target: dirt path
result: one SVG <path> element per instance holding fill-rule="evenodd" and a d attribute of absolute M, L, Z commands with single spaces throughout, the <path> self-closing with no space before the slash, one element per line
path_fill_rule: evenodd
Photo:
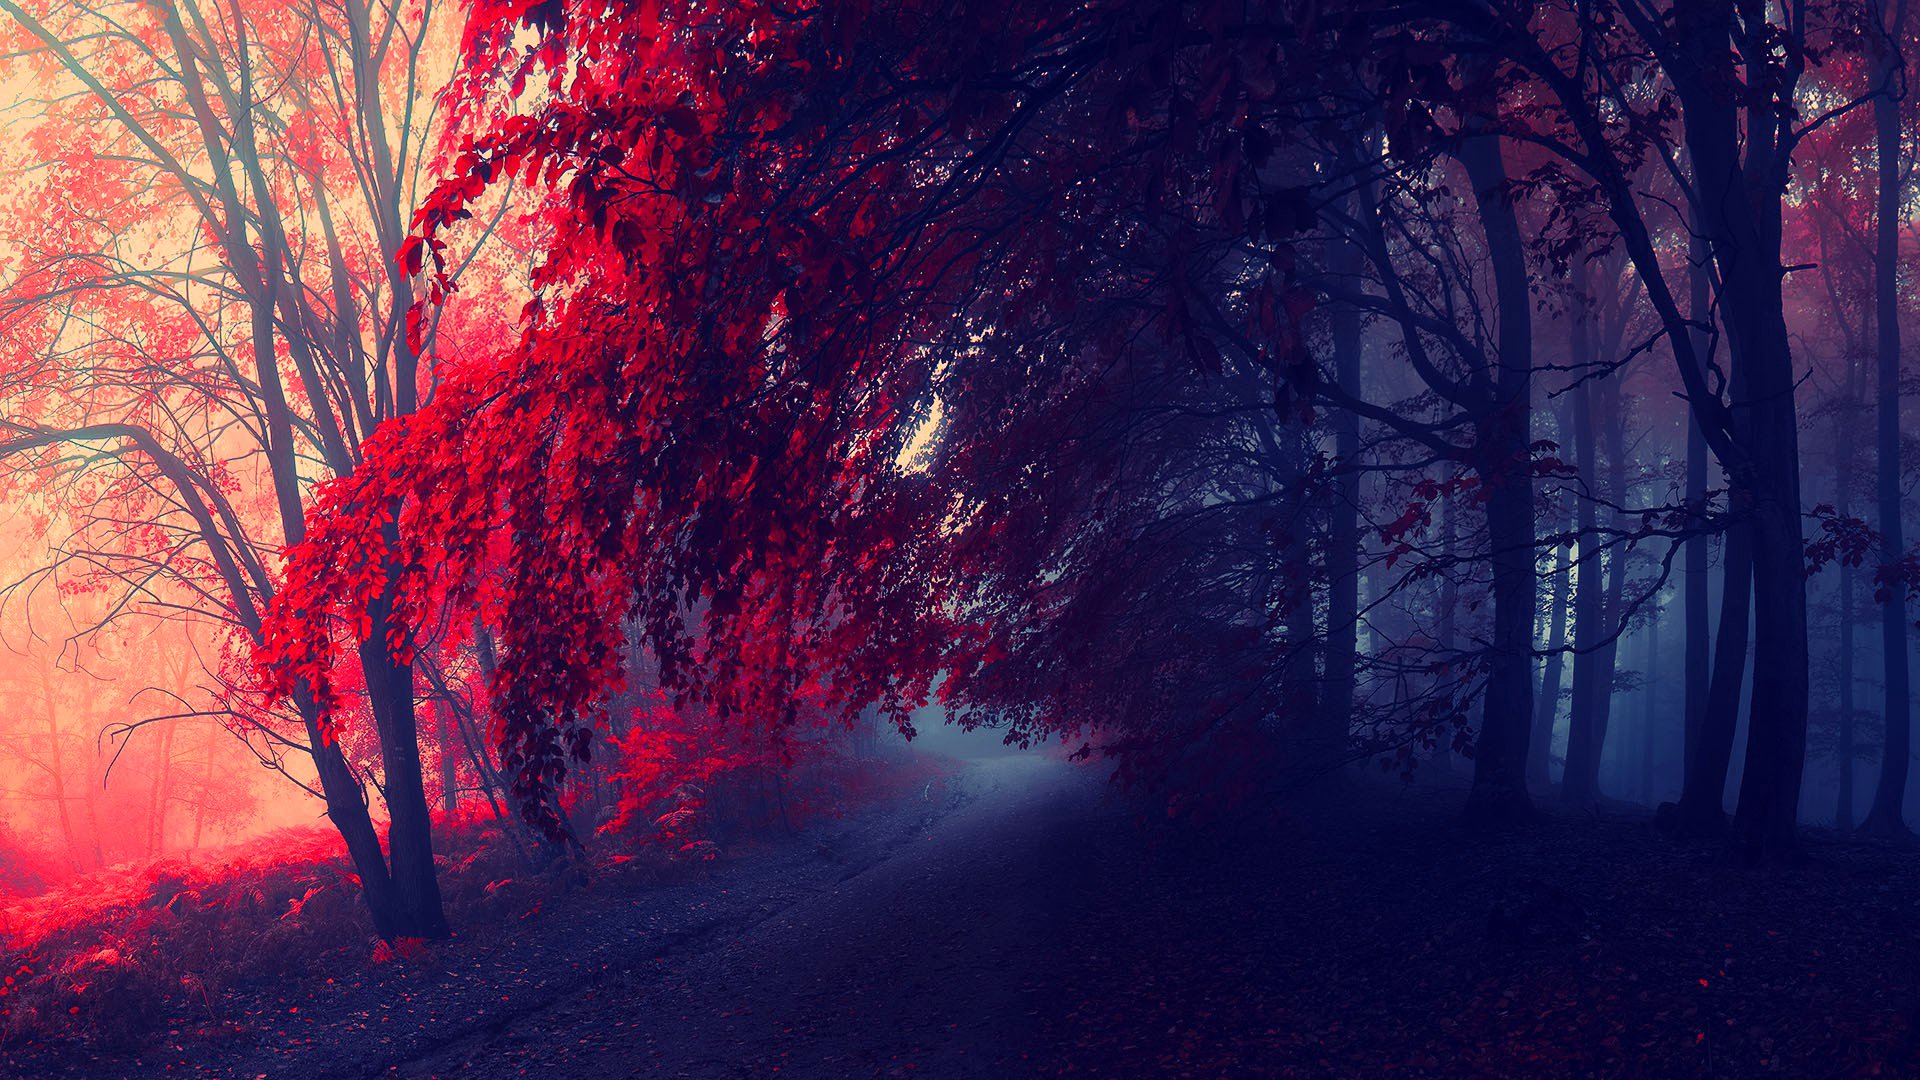
<path fill-rule="evenodd" d="M 1529 829 L 1490 835 L 1462 828 L 1456 791 L 1363 784 L 1317 809 L 1207 833 L 1139 822 L 1089 771 L 1024 756 L 973 762 L 954 778 L 898 802 L 739 854 L 704 879 L 664 885 L 608 878 L 413 966 L 343 970 L 237 993 L 224 1007 L 238 1020 L 229 1039 L 163 1039 L 130 1058 L 57 1062 L 81 1076 L 580 1077 L 1689 1077 L 1920 1075 L 1919 853 L 1810 837 L 1815 858 L 1805 867 L 1751 870 L 1713 844 L 1675 844 L 1640 818 L 1548 817 Z M 18 1074 L 51 1075 L 43 1059 Z"/>
<path fill-rule="evenodd" d="M 0 1057 L 0 1073 L 40 1076 L 663 1076 L 866 1075 L 1007 1076 L 1033 1072 L 1026 1059 L 1047 1043 L 1038 1021 L 1055 1001 L 1047 989 L 1086 865 L 1086 831 L 1127 832 L 1125 811 L 1109 803 L 1097 774 L 1033 755 L 981 759 L 899 802 L 763 843 L 715 866 L 706 878 L 665 885 L 610 879 L 528 910 L 516 925 L 442 947 L 425 963 L 314 972 L 309 979 L 239 988 L 220 1004 L 218 1034 L 170 1033 L 125 1057 L 48 1049 Z"/>
<path fill-rule="evenodd" d="M 1076 900 L 1070 885 L 1080 878 L 1078 831 L 1109 818 L 1087 774 L 1034 758 L 1008 757 L 971 765 L 944 793 L 930 792 L 927 826 L 881 851 L 843 852 L 823 843 L 820 856 L 842 867 L 836 879 L 750 921 L 714 927 L 703 946 L 655 959 L 638 949 L 635 961 L 586 992 L 515 1018 L 495 1032 L 399 1064 L 403 1076 L 516 1075 L 520 1067 L 583 1076 L 639 1075 L 705 1077 L 787 1075 L 913 1075 L 1002 1077 L 1030 1072 L 1039 1015 L 1051 1003 L 1045 989 Z"/>

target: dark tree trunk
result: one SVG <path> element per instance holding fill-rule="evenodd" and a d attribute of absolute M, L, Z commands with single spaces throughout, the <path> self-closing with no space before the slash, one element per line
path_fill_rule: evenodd
<path fill-rule="evenodd" d="M 337 742 L 323 737 L 319 710 L 309 694 L 301 690 L 293 696 L 306 727 L 327 816 L 342 837 L 361 882 L 363 894 L 377 933 L 389 941 L 406 933 L 405 922 L 398 910 L 387 862 L 370 815 L 363 786 L 342 753 Z"/>
<path fill-rule="evenodd" d="M 1597 781 L 1599 757 L 1604 740 L 1606 690 L 1602 688 L 1600 639 L 1603 635 L 1605 580 L 1603 557 L 1594 549 L 1598 541 L 1595 501 L 1597 467 L 1592 426 L 1592 384 L 1583 382 L 1572 394 L 1574 456 L 1581 482 L 1576 521 L 1580 549 L 1574 597 L 1574 657 L 1568 741 L 1560 793 L 1562 803 L 1578 808 L 1590 807 L 1598 798 Z M 1576 368 L 1591 360 L 1585 300 L 1575 300 L 1582 308 L 1574 330 Z"/>
<path fill-rule="evenodd" d="M 1683 606 L 1685 669 L 1683 776 L 1689 770 L 1699 742 L 1706 709 L 1710 673 L 1709 600 L 1709 539 L 1704 530 L 1703 514 L 1708 482 L 1709 452 L 1698 414 L 1690 409 L 1687 424 L 1686 499 L 1694 512 L 1693 527 L 1702 531 L 1685 541 Z M 1696 325 L 1692 331 L 1696 370 L 1703 370 L 1711 335 L 1704 324 L 1711 318 L 1707 260 L 1710 254 L 1706 241 L 1696 232 L 1690 247 L 1691 313 Z"/>
<path fill-rule="evenodd" d="M 1359 418 L 1352 410 L 1334 409 L 1332 415 L 1336 468 L 1330 498 L 1327 553 L 1328 603 L 1323 688 L 1318 708 L 1328 739 L 1344 750 L 1354 701 L 1358 643 L 1359 597 L 1359 474 L 1351 469 L 1359 454 Z M 1335 380 L 1341 390 L 1355 397 L 1360 395 L 1362 352 L 1360 311 L 1351 305 L 1337 304 L 1329 316 Z M 1333 240 L 1329 268 L 1335 276 L 1357 277 L 1361 266 L 1360 251 L 1341 237 Z"/>
<path fill-rule="evenodd" d="M 439 763 L 443 810 L 450 815 L 458 810 L 458 757 L 454 751 L 454 722 L 451 703 L 441 701 L 432 708 L 435 719 L 435 737 Z"/>
<path fill-rule="evenodd" d="M 1535 585 L 1532 542 L 1534 521 L 1530 471 L 1523 460 L 1518 467 L 1504 473 L 1488 499 L 1489 536 L 1493 545 L 1493 629 L 1482 722 L 1475 746 L 1475 773 L 1469 800 L 1469 815 L 1485 820 L 1513 821 L 1531 815 L 1525 775 L 1532 709 L 1531 652 Z"/>
<path fill-rule="evenodd" d="M 1735 826 L 1750 859 L 1797 854 L 1797 812 L 1805 753 L 1809 683 L 1807 621 L 1794 372 L 1782 297 L 1781 201 L 1788 184 L 1789 151 L 1779 134 L 1790 121 L 1794 73 L 1788 71 L 1776 94 L 1728 96 L 1737 56 L 1749 69 L 1774 63 L 1775 47 L 1758 29 L 1767 23 L 1762 0 L 1739 0 L 1740 20 L 1728 0 L 1703 0 L 1681 7 L 1673 29 L 1683 62 L 1675 71 L 1703 221 L 1723 287 L 1721 311 L 1734 362 L 1732 393 L 1735 486 L 1748 494 L 1747 504 L 1733 509 L 1745 517 L 1752 544 L 1754 665 L 1746 756 Z"/>
<path fill-rule="evenodd" d="M 1646 648 L 1647 660 L 1644 676 L 1644 705 L 1640 749 L 1639 787 L 1642 804 L 1652 805 L 1654 801 L 1655 777 L 1655 744 L 1659 723 L 1657 713 L 1657 690 L 1660 685 L 1660 671 L 1659 633 L 1661 620 L 1657 607 L 1649 624 Z"/>
<path fill-rule="evenodd" d="M 1458 520 L 1461 510 L 1460 501 L 1441 504 L 1437 508 L 1442 516 L 1441 541 L 1441 556 L 1447 566 L 1436 594 L 1436 651 L 1444 666 L 1442 678 L 1450 681 L 1459 678 L 1455 666 L 1461 655 L 1458 638 L 1457 615 L 1459 604 L 1458 575 L 1459 567 L 1453 560 L 1457 557 L 1460 534 Z M 1451 726 L 1432 733 L 1436 741 L 1432 753 L 1432 764 L 1441 769 L 1450 769 L 1452 765 L 1452 742 L 1455 732 Z"/>
<path fill-rule="evenodd" d="M 431 825 L 420 760 L 415 699 L 415 682 L 412 664 L 397 662 L 387 646 L 387 631 L 393 627 L 387 598 L 382 597 L 369 606 L 373 632 L 359 649 L 379 739 L 384 775 L 383 791 L 389 814 L 388 839 L 393 910 L 399 937 L 444 938 L 450 933 L 443 911 L 433 858 Z"/>
<path fill-rule="evenodd" d="M 1489 414 L 1476 430 L 1487 492 L 1486 513 L 1492 565 L 1492 627 L 1482 719 L 1475 746 L 1474 775 L 1468 806 L 1469 816 L 1483 821 L 1512 821 L 1531 816 L 1533 807 L 1526 788 L 1527 752 L 1533 711 L 1532 656 L 1536 605 L 1535 520 L 1531 452 L 1532 303 L 1522 236 L 1507 185 L 1507 175 L 1497 137 L 1481 136 L 1466 138 L 1458 154 L 1474 190 L 1497 292 L 1498 354 Z"/>
<path fill-rule="evenodd" d="M 1877 496 L 1883 562 L 1896 562 L 1904 553 L 1900 482 L 1900 391 L 1901 355 L 1897 284 L 1898 256 L 1900 101 L 1883 93 L 1874 99 L 1878 181 L 1875 274 L 1878 414 L 1877 419 Z M 1871 808 L 1861 826 L 1863 831 L 1884 835 L 1905 834 L 1904 805 L 1911 749 L 1910 677 L 1903 590 L 1890 588 L 1881 610 L 1885 733 L 1879 780 Z M 1883 45 L 1878 53 L 1876 85 L 1893 87 L 1900 60 L 1890 47 Z M 1895 6 L 1895 27 L 1904 23 L 1903 2 Z"/>
<path fill-rule="evenodd" d="M 1835 823 L 1838 830 L 1852 830 L 1857 823 L 1854 770 L 1857 756 L 1856 711 L 1856 624 L 1855 615 L 1856 569 L 1849 561 L 1840 561 L 1835 633 L 1838 643 L 1838 729 L 1835 747 L 1836 785 Z M 1842 398 L 1834 412 L 1833 438 L 1834 448 L 1833 503 L 1842 519 L 1853 515 L 1853 479 L 1857 461 L 1857 433 L 1862 395 L 1863 366 L 1858 360 L 1859 342 L 1850 331 L 1846 336 L 1846 376 Z M 1823 235 L 1822 261 L 1836 320 L 1844 329 L 1847 316 L 1828 268 Z"/>
<path fill-rule="evenodd" d="M 1791 383 L 1770 387 L 1775 404 L 1756 403 L 1756 411 L 1775 414 L 1763 427 L 1775 432 L 1780 444 L 1766 453 L 1761 476 L 1768 478 L 1769 497 L 1756 509 L 1754 567 L 1755 650 L 1745 763 L 1735 826 L 1750 858 L 1770 858 L 1797 850 L 1797 813 L 1804 765 L 1808 693 L 1808 654 L 1803 540 L 1800 525 L 1796 439 L 1792 422 Z"/>
<path fill-rule="evenodd" d="M 1545 791 L 1551 787 L 1551 752 L 1553 731 L 1565 668 L 1566 625 L 1573 576 L 1565 569 L 1571 557 L 1571 548 L 1563 544 L 1556 558 L 1561 571 L 1555 574 L 1541 690 L 1535 704 L 1535 716 L 1529 751 L 1529 782 L 1534 790 Z"/>
<path fill-rule="evenodd" d="M 1714 835 L 1725 829 L 1725 790 L 1737 727 L 1740 699 L 1746 671 L 1752 576 L 1751 540 L 1745 523 L 1737 523 L 1727 531 L 1723 567 L 1723 589 L 1719 625 L 1715 635 L 1712 673 L 1694 752 L 1689 757 L 1678 814 L 1684 831 L 1697 835 Z"/>
<path fill-rule="evenodd" d="M 1855 588 L 1853 567 L 1843 563 L 1840 569 L 1840 600 L 1839 621 L 1840 655 L 1838 736 L 1836 742 L 1837 773 L 1836 828 L 1844 831 L 1854 829 L 1856 822 L 1854 783 L 1854 766 L 1857 752 L 1855 683 L 1855 635 L 1852 615 Z"/>
<path fill-rule="evenodd" d="M 1601 799 L 1599 774 L 1609 728 L 1618 651 L 1617 635 L 1624 578 L 1624 553 L 1618 549 L 1604 552 L 1597 501 L 1620 504 L 1624 487 L 1624 422 L 1618 378 L 1608 377 L 1582 383 L 1573 400 L 1576 460 L 1583 488 L 1577 519 L 1582 550 L 1576 599 L 1574 703 L 1569 723 L 1569 744 L 1560 797 L 1566 805 L 1585 809 Z M 1573 355 L 1575 368 L 1586 374 L 1590 364 L 1608 361 L 1616 344 L 1611 332 L 1603 349 L 1596 333 L 1585 265 L 1577 267 L 1574 278 L 1578 314 L 1574 324 Z M 1601 448 L 1597 435 L 1604 435 L 1606 464 L 1604 476 L 1600 467 Z"/>

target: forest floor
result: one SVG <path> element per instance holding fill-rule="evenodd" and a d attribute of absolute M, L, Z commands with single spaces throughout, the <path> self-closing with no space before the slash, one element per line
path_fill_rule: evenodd
<path fill-rule="evenodd" d="M 1031 756 L 974 761 L 902 801 L 761 843 L 683 881 L 646 884 L 609 877 L 534 905 L 515 925 L 485 929 L 411 960 L 242 987 L 226 999 L 220 1027 L 162 1033 L 122 1057 L 77 1047 L 0 1052 L 0 1067 L 35 1076 L 767 1077 L 1272 1076 L 1834 1076 L 1919 1074 L 1920 851 L 1812 838 L 1806 865 L 1754 871 L 1714 846 L 1673 843 L 1640 817 L 1548 817 L 1532 829 L 1484 835 L 1458 823 L 1459 791 L 1356 782 L 1351 797 L 1205 836 L 1141 819 L 1086 770 Z"/>

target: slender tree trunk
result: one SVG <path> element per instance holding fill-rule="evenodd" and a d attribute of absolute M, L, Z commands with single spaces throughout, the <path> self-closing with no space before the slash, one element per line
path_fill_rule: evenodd
<path fill-rule="evenodd" d="M 1611 675 L 1603 672 L 1601 639 L 1605 636 L 1605 562 L 1599 546 L 1596 500 L 1601 494 L 1594 425 L 1594 382 L 1583 380 L 1571 395 L 1574 458 L 1581 489 L 1575 514 L 1579 548 L 1574 606 L 1574 661 L 1567 751 L 1560 792 L 1563 804 L 1584 810 L 1598 800 L 1598 777 Z M 1584 262 L 1576 263 L 1574 277 L 1573 366 L 1584 377 L 1591 369 L 1595 352 L 1588 278 Z"/>
<path fill-rule="evenodd" d="M 1584 681 L 1576 677 L 1576 701 L 1584 706 L 1577 756 L 1571 727 L 1567 773 L 1562 789 L 1563 800 L 1569 805 L 1586 809 L 1602 799 L 1599 777 L 1612 715 L 1613 691 L 1617 672 L 1627 554 L 1617 547 L 1583 565 L 1582 583 L 1590 587 L 1587 606 L 1590 636 L 1576 637 L 1589 660 Z M 1587 417 L 1582 473 L 1590 482 L 1601 475 L 1596 458 L 1595 420 L 1600 418 L 1607 459 L 1605 482 L 1597 490 L 1598 496 L 1618 505 L 1624 496 L 1624 420 L 1618 380 L 1610 378 L 1589 385 L 1583 396 Z M 1599 544 L 1596 515 L 1592 500 L 1583 500 L 1582 535 Z"/>
<path fill-rule="evenodd" d="M 149 794 L 148 837 L 146 856 L 150 858 L 157 857 L 164 849 L 167 812 L 172 798 L 171 791 L 174 771 L 173 750 L 175 733 L 174 722 L 167 722 L 163 726 L 156 754 L 153 778 Z"/>
<path fill-rule="evenodd" d="M 1658 729 L 1657 692 L 1660 682 L 1659 634 L 1661 618 L 1656 607 L 1648 629 L 1646 650 L 1647 663 L 1644 675 L 1644 709 L 1641 727 L 1640 793 L 1642 804 L 1652 805 L 1654 800 L 1655 734 Z"/>
<path fill-rule="evenodd" d="M 1332 413 L 1335 466 L 1329 510 L 1327 556 L 1328 597 L 1325 662 L 1318 710 L 1328 739 L 1339 750 L 1344 750 L 1350 728 L 1357 670 L 1359 619 L 1359 473 L 1351 470 L 1359 454 L 1359 418 L 1351 410 L 1335 409 Z M 1330 316 L 1335 383 L 1345 392 L 1356 397 L 1361 393 L 1361 324 L 1359 311 L 1350 305 L 1336 304 Z M 1337 276 L 1357 276 L 1361 265 L 1361 252 L 1345 239 L 1335 239 L 1330 254 L 1330 272 Z"/>
<path fill-rule="evenodd" d="M 429 706 L 435 721 L 435 741 L 439 762 L 443 810 L 451 816 L 458 809 L 458 757 L 453 748 L 454 737 L 451 705 L 443 701 Z"/>
<path fill-rule="evenodd" d="M 38 683 L 43 698 L 48 742 L 48 751 L 45 769 L 49 777 L 51 794 L 71 865 L 77 873 L 88 868 L 83 842 L 73 822 L 65 767 L 67 759 L 63 749 L 64 734 L 61 729 L 61 714 L 49 663 L 42 657 L 37 664 Z M 96 869 L 101 862 L 96 849 L 93 865 Z"/>
<path fill-rule="evenodd" d="M 305 691 L 295 693 L 296 702 L 308 730 L 314 762 L 329 820 L 341 835 L 357 873 L 377 934 L 388 940 L 417 935 L 399 909 L 384 852 L 370 815 L 363 786 L 335 742 L 323 736 L 319 708 Z"/>
<path fill-rule="evenodd" d="M 1599 686 L 1599 638 L 1605 634 L 1605 565 L 1596 549 L 1599 542 L 1594 501 L 1597 491 L 1594 446 L 1594 390 L 1588 381 L 1572 392 L 1572 450 L 1580 476 L 1580 501 L 1573 520 L 1580 539 L 1580 561 L 1576 564 L 1572 605 L 1572 708 L 1567 719 L 1567 764 L 1561 773 L 1561 801 L 1572 807 L 1590 807 L 1599 796 L 1599 753 L 1605 737 L 1595 729 L 1606 721 L 1597 715 L 1603 707 L 1603 691 Z M 1579 366 L 1592 356 L 1583 308 L 1579 326 L 1574 329 L 1574 365 Z"/>
<path fill-rule="evenodd" d="M 1876 212 L 1875 285 L 1878 411 L 1877 420 L 1877 492 L 1883 563 L 1895 563 L 1904 553 L 1900 473 L 1900 395 L 1901 349 L 1898 304 L 1898 225 L 1901 191 L 1899 157 L 1900 135 L 1899 100 L 1884 93 L 1874 99 L 1878 185 Z M 1879 781 L 1862 830 L 1882 835 L 1905 834 L 1904 804 L 1910 760 L 1912 716 L 1904 591 L 1893 587 L 1881 607 L 1885 733 Z M 1892 48 L 1884 45 L 1877 52 L 1877 85 L 1894 89 L 1902 61 Z M 1894 27 L 1903 26 L 1905 3 L 1894 7 Z"/>
<path fill-rule="evenodd" d="M 1551 787 L 1551 746 L 1565 666 L 1566 625 L 1573 578 L 1567 568 L 1572 558 L 1572 547 L 1563 544 L 1558 550 L 1546 647 L 1547 651 L 1540 695 L 1536 701 L 1534 725 L 1529 752 L 1529 778 L 1533 789 L 1544 792 Z"/>
<path fill-rule="evenodd" d="M 1443 664 L 1442 678 L 1450 682 L 1459 679 L 1458 663 L 1460 654 L 1457 623 L 1457 613 L 1459 606 L 1458 579 L 1458 565 L 1451 562 L 1457 554 L 1459 539 L 1458 519 L 1460 508 L 1457 503 L 1442 502 L 1437 508 L 1442 516 L 1441 542 L 1442 556 L 1449 564 L 1440 582 L 1436 597 L 1437 614 L 1436 645 Z M 1438 769 L 1449 770 L 1452 766 L 1452 742 L 1455 732 L 1450 726 L 1434 733 L 1436 744 L 1432 753 L 1432 762 Z"/>
<path fill-rule="evenodd" d="M 1835 818 L 1836 828 L 1846 831 L 1856 826 L 1854 767 L 1857 755 L 1855 676 L 1856 672 L 1856 633 L 1855 616 L 1856 571 L 1852 563 L 1842 560 L 1839 567 L 1838 601 L 1835 632 L 1838 643 L 1839 674 L 1836 755 L 1837 782 Z M 1856 427 L 1860 415 L 1862 366 L 1851 347 L 1846 358 L 1847 370 L 1843 400 L 1835 412 L 1833 498 L 1837 511 L 1843 519 L 1853 516 L 1852 485 L 1857 458 Z M 1836 318 L 1845 317 L 1836 303 Z"/>
<path fill-rule="evenodd" d="M 83 802 L 91 841 L 94 868 L 104 867 L 107 863 L 104 847 L 104 831 L 101 825 L 99 813 L 99 797 L 104 788 L 104 764 L 97 750 L 92 754 L 92 767 L 87 771 Z"/>
<path fill-rule="evenodd" d="M 1684 542 L 1683 607 L 1685 670 L 1683 777 L 1691 768 L 1704 722 L 1710 677 L 1709 596 L 1709 543 L 1704 519 L 1709 467 L 1709 452 L 1697 413 L 1690 409 L 1686 423 L 1687 437 L 1686 496 L 1696 534 Z M 1711 250 L 1696 229 L 1689 249 L 1692 318 L 1696 324 L 1691 333 L 1697 367 L 1703 368 L 1711 338 L 1705 324 L 1711 319 L 1708 262 Z"/>
<path fill-rule="evenodd" d="M 189 854 L 198 851 L 202 846 L 208 808 L 207 804 L 214 790 L 216 763 L 215 748 L 220 738 L 219 729 L 210 724 L 208 738 L 203 749 L 204 757 L 199 798 L 195 802 L 194 822 Z"/>
<path fill-rule="evenodd" d="M 1858 738 L 1855 729 L 1855 631 L 1852 615 L 1855 588 L 1853 567 L 1843 563 L 1840 570 L 1839 646 L 1840 655 L 1838 736 L 1836 742 L 1837 773 L 1836 828 L 1845 831 L 1853 829 L 1856 823 L 1854 772 Z"/>

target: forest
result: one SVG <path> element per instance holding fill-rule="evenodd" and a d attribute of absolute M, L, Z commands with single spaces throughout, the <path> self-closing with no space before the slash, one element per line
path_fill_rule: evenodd
<path fill-rule="evenodd" d="M 1920 1076 L 1920 853 L 1913 773 L 1920 550 L 1906 523 L 1920 463 L 1903 342 L 1920 335 L 1920 12 L 1893 0 L 0 0 L 0 1076 Z"/>

